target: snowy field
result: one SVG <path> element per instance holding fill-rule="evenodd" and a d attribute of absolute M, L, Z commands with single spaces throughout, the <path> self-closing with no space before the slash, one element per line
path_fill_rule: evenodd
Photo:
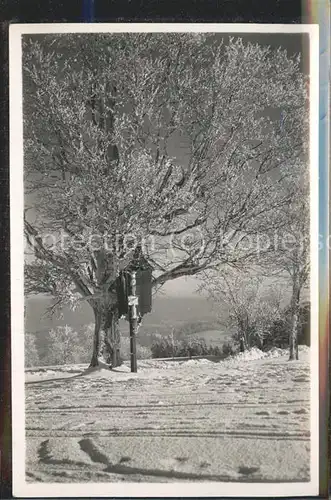
<path fill-rule="evenodd" d="M 86 371 L 84 366 L 61 367 L 51 370 L 26 371 L 26 427 L 27 445 L 26 468 L 27 480 L 33 482 L 116 482 L 121 481 L 144 482 L 217 481 L 266 482 L 309 481 L 310 434 L 309 429 L 309 348 L 303 347 L 300 351 L 300 361 L 288 362 L 287 351 L 275 350 L 267 356 L 257 350 L 217 363 L 203 359 L 178 362 L 150 360 L 138 361 L 138 374 L 131 374 L 126 364 L 115 371 L 103 369 Z"/>

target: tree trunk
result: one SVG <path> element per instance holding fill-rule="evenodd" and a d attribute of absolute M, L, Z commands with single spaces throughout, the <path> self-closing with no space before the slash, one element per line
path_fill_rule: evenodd
<path fill-rule="evenodd" d="M 239 344 L 240 352 L 245 352 L 247 350 L 248 346 L 247 340 L 245 332 L 242 332 L 240 335 Z"/>
<path fill-rule="evenodd" d="M 291 307 L 291 323 L 289 335 L 289 360 L 298 360 L 298 336 L 299 322 L 300 300 L 300 288 L 298 284 L 296 279 L 294 279 L 292 292 Z"/>
<path fill-rule="evenodd" d="M 248 348 L 249 345 L 248 340 L 248 323 L 247 319 L 246 321 L 241 317 L 237 319 L 237 326 L 238 330 L 239 346 L 240 352 L 245 352 Z"/>
<path fill-rule="evenodd" d="M 98 308 L 94 308 L 95 325 L 93 343 L 93 349 L 92 358 L 90 363 L 90 367 L 94 367 L 98 366 L 99 362 L 100 342 L 100 332 L 101 328 L 102 312 Z"/>
<path fill-rule="evenodd" d="M 120 352 L 120 334 L 118 320 L 118 310 L 117 306 L 113 306 L 105 311 L 103 315 L 103 320 L 101 326 L 101 335 L 103 339 L 102 351 L 102 355 L 106 363 L 114 367 L 121 365 Z"/>
<path fill-rule="evenodd" d="M 99 366 L 99 361 L 101 360 L 112 367 L 118 366 L 121 364 L 120 351 L 120 334 L 118 322 L 118 310 L 116 305 L 103 309 L 96 307 L 94 309 L 95 323 L 92 358 L 90 363 L 90 367 L 95 367 Z"/>

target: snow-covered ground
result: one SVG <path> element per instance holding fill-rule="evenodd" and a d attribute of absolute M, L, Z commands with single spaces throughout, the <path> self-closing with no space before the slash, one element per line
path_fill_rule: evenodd
<path fill-rule="evenodd" d="M 27 480 L 34 482 L 105 482 L 126 481 L 139 482 L 220 481 L 274 482 L 279 481 L 308 481 L 310 440 L 309 423 L 309 347 L 300 349 L 300 361 L 288 362 L 288 352 L 279 350 L 264 354 L 256 350 L 216 363 L 204 359 L 178 362 L 150 360 L 138 361 L 138 374 L 131 374 L 126 364 L 115 371 L 103 369 L 86 371 L 84 366 L 60 367 L 50 370 L 28 371 L 26 375 L 26 427 L 27 445 L 26 468 Z"/>

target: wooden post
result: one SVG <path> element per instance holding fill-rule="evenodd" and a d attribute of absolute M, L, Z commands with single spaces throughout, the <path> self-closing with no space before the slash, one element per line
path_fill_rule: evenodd
<path fill-rule="evenodd" d="M 128 301 L 129 311 L 130 333 L 130 354 L 131 368 L 131 372 L 137 372 L 136 342 L 136 338 L 138 323 L 137 307 L 138 303 L 138 298 L 136 295 L 136 272 L 132 271 L 130 273 L 129 288 Z"/>

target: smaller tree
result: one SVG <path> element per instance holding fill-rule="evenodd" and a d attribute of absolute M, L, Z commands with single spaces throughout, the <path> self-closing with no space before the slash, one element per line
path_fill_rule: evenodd
<path fill-rule="evenodd" d="M 49 332 L 50 342 L 50 351 L 49 362 L 52 364 L 65 364 L 76 363 L 80 361 L 80 356 L 81 352 L 80 341 L 79 337 L 76 331 L 73 330 L 71 326 L 66 325 L 64 326 L 59 326 L 53 329 Z"/>
<path fill-rule="evenodd" d="M 282 208 L 282 218 L 284 222 L 284 229 L 269 235 L 270 249 L 262 255 L 259 263 L 266 271 L 267 275 L 280 276 L 289 282 L 291 291 L 290 306 L 286 314 L 289 324 L 289 360 L 298 359 L 298 339 L 301 327 L 300 322 L 300 311 L 303 292 L 308 287 L 310 270 L 310 207 L 309 184 L 309 170 L 304 166 L 300 172 L 292 177 L 290 189 L 296 194 L 287 205 Z"/>
<path fill-rule="evenodd" d="M 295 239 L 295 246 L 291 249 L 282 248 L 280 252 L 279 261 L 280 265 L 288 275 L 290 279 L 292 287 L 292 292 L 290 310 L 290 318 L 291 326 L 289 334 L 289 360 L 298 359 L 298 339 L 300 328 L 300 306 L 303 290 L 307 285 L 309 277 L 310 261 L 309 223 L 309 216 L 308 195 L 295 202 L 292 227 L 291 226 Z"/>
<path fill-rule="evenodd" d="M 226 305 L 228 309 L 228 315 L 225 319 L 220 317 L 220 321 L 226 322 L 224 323 L 233 330 L 233 338 L 239 345 L 241 351 L 254 346 L 263 348 L 264 339 L 267 334 L 269 327 L 276 318 L 280 317 L 281 305 L 281 294 L 276 283 L 264 280 L 260 277 L 235 269 L 230 269 L 221 273 L 208 272 L 205 276 L 203 287 L 217 306 L 222 306 Z"/>

